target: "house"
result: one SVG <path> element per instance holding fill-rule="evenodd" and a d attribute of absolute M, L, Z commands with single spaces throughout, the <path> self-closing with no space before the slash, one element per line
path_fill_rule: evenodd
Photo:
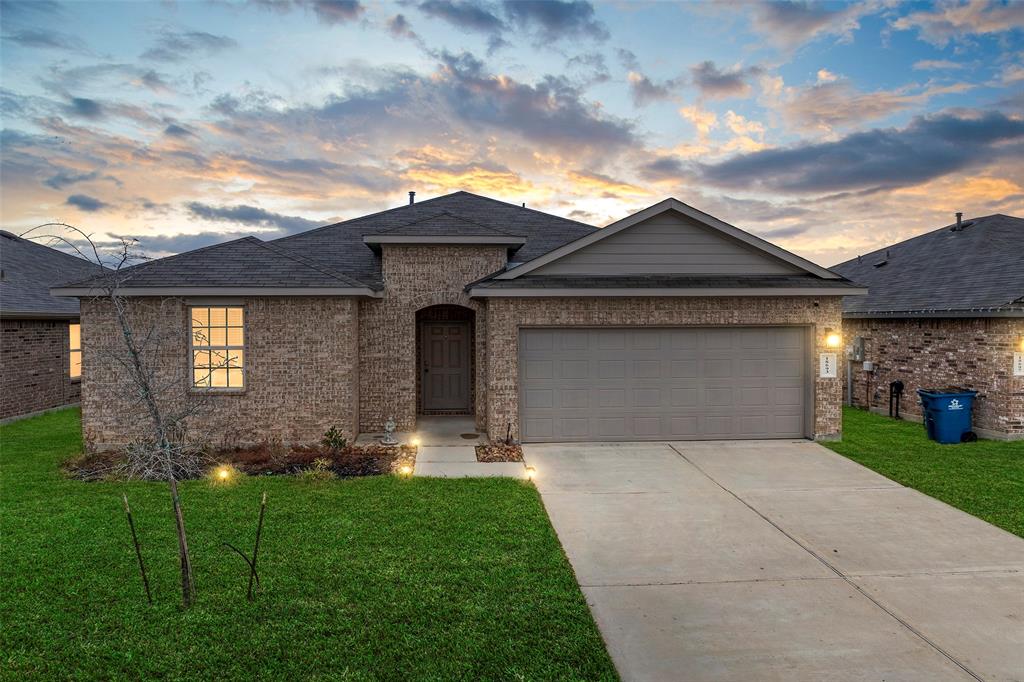
<path fill-rule="evenodd" d="M 175 297 L 174 324 L 191 325 L 194 341 L 171 350 L 171 363 L 193 363 L 195 390 L 210 396 L 212 406 L 196 425 L 214 439 L 234 435 L 244 440 L 316 441 L 333 424 L 348 434 L 379 432 L 390 417 L 401 431 L 414 429 L 419 415 L 474 415 L 477 427 L 493 438 L 513 437 L 528 441 L 772 438 L 836 438 L 841 430 L 842 380 L 830 369 L 821 377 L 819 355 L 839 344 L 842 296 L 865 292 L 838 275 L 674 199 L 668 199 L 602 229 L 470 193 L 455 193 L 362 217 L 272 241 L 248 237 L 134 266 L 120 292 L 133 297 Z M 126 441 L 132 432 L 115 385 L 117 369 L 99 366 L 95 349 L 117 337 L 107 302 L 88 298 L 96 290 L 85 282 L 54 289 L 55 293 L 82 297 L 84 363 L 83 416 L 86 435 L 97 447 Z M 230 356 L 230 367 L 213 368 L 210 355 Z"/>
<path fill-rule="evenodd" d="M 5 420 L 79 402 L 81 355 L 78 299 L 69 297 L 56 297 L 49 294 L 50 287 L 71 277 L 81 278 L 97 274 L 97 266 L 83 259 L 0 230 L 0 376 L 0 420 Z"/>
<path fill-rule="evenodd" d="M 835 266 L 833 270 L 869 288 L 868 296 L 844 298 L 843 321 L 847 343 L 860 339 L 863 344 L 863 360 L 873 364 L 873 371 L 865 371 L 863 362 L 853 362 L 848 390 L 853 404 L 881 411 L 888 411 L 890 382 L 902 380 L 906 391 L 900 410 L 905 417 L 922 418 L 916 389 L 957 387 L 978 391 L 973 414 L 975 431 L 985 438 L 1024 439 L 1024 319 L 1024 219 L 1000 214 L 965 220 L 958 214 L 955 223 Z"/>

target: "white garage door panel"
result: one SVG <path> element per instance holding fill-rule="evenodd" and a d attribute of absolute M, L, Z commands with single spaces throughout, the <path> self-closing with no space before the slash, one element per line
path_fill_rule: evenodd
<path fill-rule="evenodd" d="M 802 328 L 734 328 L 552 329 L 523 329 L 520 338 L 520 407 L 524 441 L 715 439 L 803 437 L 807 386 L 804 332 Z"/>

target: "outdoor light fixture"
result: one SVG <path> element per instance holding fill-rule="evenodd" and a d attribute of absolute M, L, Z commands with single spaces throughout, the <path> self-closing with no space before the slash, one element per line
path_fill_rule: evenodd
<path fill-rule="evenodd" d="M 231 473 L 229 468 L 225 466 L 221 466 L 216 472 L 218 479 L 222 481 L 226 481 L 230 477 Z"/>
<path fill-rule="evenodd" d="M 410 444 L 415 447 L 419 447 L 421 442 L 419 438 L 418 437 L 414 437 L 410 440 Z"/>
<path fill-rule="evenodd" d="M 527 479 L 531 480 L 535 479 L 537 475 L 537 471 L 535 467 L 531 466 L 526 466 L 525 471 Z"/>
<path fill-rule="evenodd" d="M 410 465 L 404 465 L 400 467 L 399 471 L 403 476 L 407 476 L 412 473 L 413 469 Z"/>
<path fill-rule="evenodd" d="M 842 342 L 842 338 L 839 333 L 830 328 L 825 328 L 825 343 L 828 348 L 838 348 Z"/>

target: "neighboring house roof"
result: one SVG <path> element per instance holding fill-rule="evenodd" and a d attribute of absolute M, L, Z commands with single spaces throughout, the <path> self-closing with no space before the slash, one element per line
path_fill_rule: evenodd
<path fill-rule="evenodd" d="M 72 319 L 79 316 L 79 301 L 75 298 L 52 296 L 49 291 L 51 286 L 71 278 L 81 278 L 96 274 L 99 269 L 97 265 L 81 258 L 18 236 L 10 232 L 0 230 L 0 268 L 2 272 L 0 279 L 0 317 Z"/>
<path fill-rule="evenodd" d="M 141 293 L 159 294 L 170 293 L 253 295 L 266 294 L 322 295 L 333 294 L 372 294 L 366 285 L 328 268 L 317 262 L 276 245 L 250 236 L 125 268 L 116 275 L 119 290 L 126 295 Z M 101 283 L 92 278 L 56 288 L 56 292 Z"/>
<path fill-rule="evenodd" d="M 957 317 L 1024 316 L 1024 218 L 996 214 L 964 221 L 960 230 L 950 225 L 836 265 L 833 270 L 870 289 L 868 296 L 844 299 L 844 317 Z"/>

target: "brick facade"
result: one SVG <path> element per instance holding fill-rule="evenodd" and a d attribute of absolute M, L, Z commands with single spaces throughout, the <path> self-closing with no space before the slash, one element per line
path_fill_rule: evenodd
<path fill-rule="evenodd" d="M 865 359 L 875 363 L 875 371 L 870 374 L 863 372 L 861 363 L 853 363 L 852 399 L 854 405 L 888 410 L 889 382 L 899 379 L 905 383 L 904 398 L 901 403 L 901 413 L 920 419 L 921 411 L 916 389 L 958 387 L 979 391 L 974 407 L 974 425 L 985 437 L 1024 438 L 1024 378 L 1012 375 L 1012 356 L 1024 337 L 1024 318 L 965 318 L 960 319 L 849 319 L 844 321 L 847 342 L 858 336 L 865 338 Z"/>
<path fill-rule="evenodd" d="M 0 364 L 2 379 L 0 383 L 0 420 L 76 403 L 80 396 L 80 382 L 70 378 L 68 320 L 2 319 L 0 323 Z"/>
<path fill-rule="evenodd" d="M 390 416 L 394 417 L 399 430 L 411 430 L 415 427 L 417 402 L 417 311 L 432 305 L 459 305 L 474 311 L 474 365 L 478 368 L 485 366 L 487 310 L 484 302 L 470 299 L 464 290 L 465 285 L 502 269 L 506 262 L 506 248 L 500 246 L 402 246 L 383 245 L 382 250 L 382 271 L 385 287 L 383 298 L 360 301 L 360 430 L 370 432 L 381 431 L 385 420 Z M 474 380 L 474 411 L 478 428 L 485 428 L 488 387 L 482 372 L 477 371 Z"/>
<path fill-rule="evenodd" d="M 511 423 L 513 434 L 518 434 L 518 352 L 519 328 L 526 326 L 653 326 L 806 325 L 813 329 L 816 341 L 815 356 L 827 350 L 824 346 L 825 328 L 841 330 L 841 298 L 771 297 L 727 298 L 705 297 L 684 298 L 660 297 L 656 298 L 493 298 L 489 300 L 487 342 L 489 351 L 487 369 L 488 401 L 487 417 L 488 431 L 491 438 L 504 437 L 506 425 Z M 842 380 L 817 378 L 818 366 L 814 362 L 814 437 L 818 439 L 837 438 L 841 431 Z"/>
<path fill-rule="evenodd" d="M 337 426 L 350 438 L 357 434 L 359 316 L 357 299 L 337 297 L 254 297 L 226 302 L 243 305 L 245 313 L 245 354 L 246 388 L 239 393 L 209 393 L 199 413 L 189 421 L 190 430 L 209 442 L 240 444 L 278 438 L 285 442 L 316 442 L 330 426 Z M 83 433 L 89 444 L 100 448 L 125 442 L 140 432 L 144 423 L 123 384 L 123 371 L 101 350 L 111 344 L 120 349 L 120 331 L 108 303 L 83 300 L 83 376 L 82 389 Z M 183 299 L 137 299 L 130 301 L 137 331 L 157 327 L 166 337 L 156 361 L 159 382 L 170 386 L 169 394 L 183 395 L 190 384 L 187 305 Z"/>

